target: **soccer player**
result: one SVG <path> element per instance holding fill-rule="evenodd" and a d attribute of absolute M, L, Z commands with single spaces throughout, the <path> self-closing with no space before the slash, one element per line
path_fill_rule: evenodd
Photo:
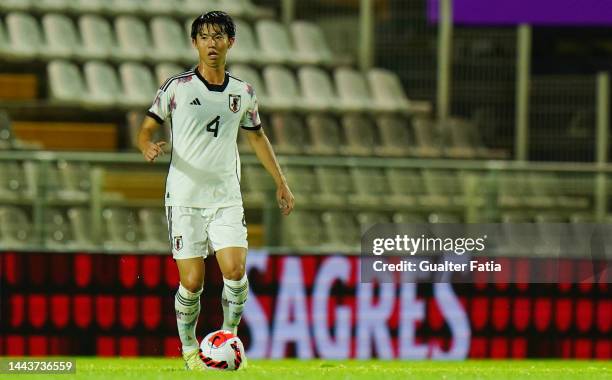
<path fill-rule="evenodd" d="M 163 153 L 164 141 L 152 142 L 153 133 L 165 120 L 170 119 L 172 135 L 172 151 L 164 198 L 173 257 L 178 267 L 180 283 L 174 299 L 178 330 L 187 369 L 204 369 L 196 336 L 196 325 L 200 310 L 200 296 L 203 292 L 204 276 L 204 260 L 207 256 L 209 247 L 216 253 L 216 258 L 223 276 L 224 285 L 221 298 L 224 318 L 222 328 L 236 333 L 247 298 L 248 282 L 245 271 L 247 248 L 247 232 L 240 188 L 240 162 L 236 142 L 239 129 L 248 134 L 248 139 L 257 157 L 273 178 L 277 186 L 276 199 L 283 215 L 288 215 L 294 207 L 294 199 L 267 137 L 261 126 L 256 95 L 252 86 L 225 71 L 227 53 L 235 41 L 235 26 L 231 17 L 224 12 L 214 11 L 199 16 L 192 22 L 191 41 L 199 56 L 199 64 L 194 68 L 171 77 L 160 87 L 142 124 L 138 139 L 139 148 L 147 161 L 152 162 Z"/>

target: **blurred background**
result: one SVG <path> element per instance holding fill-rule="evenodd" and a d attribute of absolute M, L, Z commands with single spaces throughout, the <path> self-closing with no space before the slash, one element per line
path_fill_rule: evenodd
<path fill-rule="evenodd" d="M 606 223 L 610 221 L 609 107 L 612 11 L 595 0 L 489 2 L 469 0 L 0 0 L 0 355 L 180 355 L 172 303 L 179 277 L 169 252 L 163 194 L 170 154 L 150 165 L 136 149 L 137 130 L 158 86 L 170 76 L 198 64 L 187 34 L 193 18 L 209 10 L 225 9 L 237 22 L 237 43 L 228 55 L 228 71 L 254 85 L 264 126 L 296 197 L 297 206 L 291 217 L 281 218 L 275 202 L 273 182 L 250 150 L 244 132 L 237 138 L 242 160 L 242 185 L 250 247 L 248 263 L 251 294 L 240 331 L 250 357 L 399 358 L 612 358 L 612 304 L 608 281 L 541 285 L 495 281 L 485 277 L 470 285 L 398 283 L 376 285 L 359 283 L 360 234 L 375 223 L 530 223 L 545 238 L 548 223 Z M 221 325 L 220 275 L 213 260 L 207 260 L 208 277 L 199 328 L 203 334 Z M 530 269 L 519 252 L 502 258 L 518 272 Z M 590 257 L 575 255 L 570 265 L 590 265 Z M 170 142 L 169 124 L 157 137 Z"/>

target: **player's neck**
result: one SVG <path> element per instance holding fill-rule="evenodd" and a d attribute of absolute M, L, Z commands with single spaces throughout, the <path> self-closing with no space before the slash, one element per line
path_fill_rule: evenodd
<path fill-rule="evenodd" d="M 209 83 L 219 85 L 223 84 L 225 79 L 225 66 L 215 67 L 211 67 L 206 65 L 200 62 L 197 69 L 202 77 Z"/>

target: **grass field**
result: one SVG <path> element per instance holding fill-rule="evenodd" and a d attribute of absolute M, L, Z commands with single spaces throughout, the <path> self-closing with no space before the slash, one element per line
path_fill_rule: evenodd
<path fill-rule="evenodd" d="M 570 379 L 612 379 L 612 363 L 600 361 L 474 361 L 455 362 L 409 361 L 376 361 L 282 360 L 250 360 L 248 369 L 235 372 L 208 371 L 203 373 L 188 372 L 184 370 L 181 359 L 151 358 L 108 359 L 94 358 L 77 358 L 77 373 L 73 375 L 20 375 L 14 379 L 107 379 L 112 380 L 135 379 L 149 380 L 210 379 L 246 379 L 250 380 L 321 379 L 329 380 L 344 379 L 370 379 L 381 380 L 400 379 L 404 380 L 423 379 L 496 379 L 551 379 L 555 380 Z M 9 377 L 0 375 L 4 380 Z"/>

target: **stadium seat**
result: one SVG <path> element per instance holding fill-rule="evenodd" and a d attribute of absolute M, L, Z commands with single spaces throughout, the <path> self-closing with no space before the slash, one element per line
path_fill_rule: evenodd
<path fill-rule="evenodd" d="M 170 77 L 180 73 L 186 71 L 186 68 L 181 66 L 174 63 L 162 63 L 155 66 L 155 77 L 156 83 L 158 88 Z"/>
<path fill-rule="evenodd" d="M 427 223 L 426 218 L 421 215 L 409 212 L 397 212 L 399 213 L 394 213 L 393 218 L 393 223 L 404 224 L 422 224 Z"/>
<path fill-rule="evenodd" d="M 106 208 L 102 214 L 103 218 L 104 244 L 105 249 L 114 250 L 129 250 L 137 248 L 140 238 L 138 231 L 138 222 L 134 211 L 123 208 Z"/>
<path fill-rule="evenodd" d="M 90 59 L 95 59 L 118 58 L 118 51 L 112 30 L 110 24 L 104 19 L 97 15 L 86 14 L 80 17 L 78 22 L 80 34 L 82 42 L 82 49 L 81 56 Z"/>
<path fill-rule="evenodd" d="M 376 154 L 383 156 L 408 156 L 414 152 L 411 148 L 412 142 L 408 120 L 401 117 L 387 116 L 381 116 L 377 118 L 377 123 L 381 139 L 381 144 L 376 149 Z"/>
<path fill-rule="evenodd" d="M 178 22 L 168 17 L 154 17 L 150 23 L 151 35 L 155 49 L 154 54 L 156 60 L 165 61 L 176 61 L 191 62 L 195 60 L 197 54 L 189 44 L 189 40 L 188 36 L 184 34 L 183 30 Z"/>
<path fill-rule="evenodd" d="M 451 223 L 455 224 L 460 223 L 462 222 L 461 217 L 455 214 L 447 213 L 441 213 L 437 212 L 435 213 L 431 213 L 428 217 L 428 221 L 432 224 Z M 442 237 L 445 234 L 441 234 Z"/>
<path fill-rule="evenodd" d="M 139 243 L 139 247 L 144 250 L 161 251 L 170 251 L 167 219 L 163 208 L 143 208 L 138 210 L 138 215 L 140 223 L 142 240 Z"/>
<path fill-rule="evenodd" d="M 248 83 L 253 87 L 258 100 L 258 103 L 260 107 L 260 110 L 266 110 L 270 109 L 270 100 L 268 93 L 261 77 L 257 71 L 253 68 L 249 66 L 241 64 L 236 64 L 231 66 L 230 73 L 239 79 L 244 81 Z"/>
<path fill-rule="evenodd" d="M 14 12 L 8 14 L 5 19 L 9 40 L 9 45 L 5 54 L 10 58 L 17 59 L 32 59 L 37 57 L 41 52 L 44 46 L 39 25 L 34 17 L 24 13 Z"/>
<path fill-rule="evenodd" d="M 359 228 L 352 214 L 345 212 L 335 212 L 330 211 L 322 213 L 322 218 L 328 237 L 328 241 L 332 246 L 336 246 L 344 248 L 349 248 L 354 249 L 360 245 L 360 233 Z"/>
<path fill-rule="evenodd" d="M 64 249 L 68 247 L 71 242 L 71 232 L 70 225 L 66 216 L 61 210 L 53 208 L 45 209 L 44 218 L 44 223 L 43 232 L 45 243 L 44 243 L 47 248 L 56 249 Z"/>
<path fill-rule="evenodd" d="M 235 63 L 260 63 L 262 59 L 257 44 L 255 35 L 251 25 L 244 21 L 239 19 L 235 19 L 236 35 L 236 39 L 234 44 L 228 53 L 228 57 L 227 59 L 230 64 Z"/>
<path fill-rule="evenodd" d="M 58 14 L 46 14 L 42 19 L 42 23 L 46 44 L 42 54 L 46 59 L 57 58 L 69 58 L 73 56 L 77 56 L 82 49 L 80 45 L 75 27 L 71 20 L 67 16 Z"/>
<path fill-rule="evenodd" d="M 32 227 L 30 219 L 22 209 L 12 206 L 0 206 L 0 244 L 7 249 L 14 249 L 25 248 L 33 244 Z"/>
<path fill-rule="evenodd" d="M 355 167 L 350 169 L 352 180 L 353 178 L 354 192 L 349 198 L 349 204 L 358 207 L 362 207 L 379 208 L 385 204 L 386 197 L 389 193 L 389 190 L 386 176 L 382 170 L 378 168 L 373 168 Z"/>
<path fill-rule="evenodd" d="M 200 15 L 217 9 L 217 0 L 183 0 L 180 5 L 180 7 L 177 7 L 178 11 L 183 15 L 187 17 L 190 24 L 194 19 Z"/>
<path fill-rule="evenodd" d="M 151 49 L 152 44 L 150 40 L 146 26 L 143 21 L 133 16 L 119 16 L 114 19 L 114 23 L 118 46 L 118 56 L 123 60 L 146 60 L 150 59 L 155 60 L 157 51 Z"/>
<path fill-rule="evenodd" d="M 26 186 L 23 170 L 19 163 L 11 161 L 0 161 L 0 200 L 6 202 L 15 201 L 20 198 L 21 192 Z"/>
<path fill-rule="evenodd" d="M 11 125 L 11 121 L 8 115 L 4 110 L 0 110 L 0 150 L 8 150 L 16 148 L 15 143 L 14 135 L 13 134 Z"/>
<path fill-rule="evenodd" d="M 465 199 L 462 193 L 463 189 L 459 181 L 455 172 L 451 170 L 440 170 L 426 169 L 422 171 L 423 181 L 427 194 L 427 198 L 430 204 L 440 207 L 455 205 L 458 206 L 465 206 Z"/>
<path fill-rule="evenodd" d="M 310 211 L 296 210 L 291 214 L 291 218 L 284 218 L 282 226 L 282 245 L 296 249 L 306 249 L 314 247 L 319 247 L 325 240 L 325 231 L 322 227 L 321 221 L 318 213 Z"/>
<path fill-rule="evenodd" d="M 360 226 L 360 229 L 362 234 L 366 232 L 376 224 L 382 224 L 391 223 L 390 217 L 387 214 L 379 212 L 359 212 L 356 217 L 357 220 Z"/>
<path fill-rule="evenodd" d="M 36 11 L 48 13 L 46 12 L 62 12 L 66 11 L 71 0 L 36 0 L 31 3 L 32 9 Z"/>
<path fill-rule="evenodd" d="M 314 114 L 306 117 L 306 122 L 310 131 L 311 145 L 308 150 L 309 154 L 322 155 L 337 155 L 343 151 L 343 141 L 340 128 L 336 120 L 330 116 L 322 114 L 320 115 Z"/>
<path fill-rule="evenodd" d="M 268 108 L 275 111 L 279 111 L 302 110 L 303 100 L 294 75 L 288 68 L 280 66 L 266 66 L 263 71 L 263 77 L 265 82 L 265 86 L 268 94 Z"/>
<path fill-rule="evenodd" d="M 346 144 L 344 150 L 347 155 L 362 156 L 369 156 L 373 155 L 375 146 L 378 142 L 377 135 L 377 130 L 372 121 L 368 118 L 361 115 L 353 114 L 347 114 L 342 117 L 342 128 L 344 133 Z"/>
<path fill-rule="evenodd" d="M 425 190 L 421 176 L 418 170 L 403 168 L 387 168 L 386 171 L 387 180 L 389 185 L 390 194 L 386 196 L 386 202 L 391 205 L 395 205 L 399 208 L 409 208 L 415 206 L 419 198 L 425 195 Z"/>
<path fill-rule="evenodd" d="M 87 91 L 81 74 L 79 69 L 75 64 L 58 60 L 50 62 L 47 66 L 49 93 L 50 100 L 56 103 L 69 104 L 75 105 L 80 103 L 83 99 L 87 97 Z"/>
<path fill-rule="evenodd" d="M 316 24 L 306 21 L 293 21 L 290 27 L 294 44 L 299 61 L 305 64 L 324 65 L 331 65 L 334 61 L 332 53 L 320 28 Z"/>
<path fill-rule="evenodd" d="M 97 13 L 101 12 L 106 11 L 108 4 L 108 0 L 73 0 L 68 3 L 68 7 L 72 12 L 84 14 Z"/>
<path fill-rule="evenodd" d="M 68 220 L 70 221 L 71 235 L 73 239 L 75 247 L 81 247 L 82 249 L 93 248 L 95 245 L 92 239 L 91 228 L 88 227 L 92 224 L 90 211 L 84 208 L 70 208 L 67 212 Z"/>
<path fill-rule="evenodd" d="M 87 84 L 88 96 L 82 102 L 89 107 L 108 107 L 116 104 L 122 92 L 116 72 L 109 64 L 97 61 L 91 61 L 84 64 L 85 79 Z"/>
<path fill-rule="evenodd" d="M 90 199 L 91 185 L 91 173 L 92 169 L 89 163 L 85 162 L 70 162 L 61 160 L 57 164 L 57 166 L 61 188 L 59 194 L 58 194 L 61 199 L 84 202 Z"/>
<path fill-rule="evenodd" d="M 113 15 L 123 14 L 136 15 L 144 11 L 144 6 L 146 6 L 146 0 L 106 0 L 104 12 Z"/>
<path fill-rule="evenodd" d="M 333 85 L 327 73 L 320 68 L 307 66 L 298 69 L 297 75 L 302 92 L 303 98 L 303 105 L 306 110 L 315 112 L 338 111 L 342 110 L 338 101 L 338 97 L 334 93 Z"/>
<path fill-rule="evenodd" d="M 156 87 L 155 82 L 151 73 L 147 67 L 138 63 L 124 63 L 120 65 L 119 70 L 123 87 L 123 95 L 120 99 L 120 103 L 127 107 L 144 107 L 149 106 L 152 102 L 156 92 Z"/>
<path fill-rule="evenodd" d="M 4 0 L 0 2 L 0 11 L 2 12 L 21 11 L 25 11 L 29 10 L 32 5 L 33 0 Z"/>
<path fill-rule="evenodd" d="M 535 198 L 537 202 L 532 202 L 540 205 L 553 207 L 564 209 L 583 209 L 589 207 L 589 200 L 585 197 L 575 196 L 564 194 L 560 178 L 554 173 L 531 173 L 527 176 L 530 189 L 531 198 Z"/>
<path fill-rule="evenodd" d="M 288 32 L 284 25 L 277 21 L 265 19 L 256 22 L 255 29 L 260 49 L 259 52 L 262 56 L 263 63 L 282 64 L 302 63 L 297 60 L 296 53 L 294 49 Z"/>
<path fill-rule="evenodd" d="M 145 14 L 150 15 L 161 15 L 170 16 L 178 12 L 176 9 L 177 8 L 175 3 L 164 0 L 145 0 L 142 6 L 142 10 Z"/>
<path fill-rule="evenodd" d="M 243 200 L 248 207 L 261 207 L 268 198 L 268 194 L 274 191 L 274 183 L 269 175 L 261 165 L 245 165 L 241 173 L 241 187 L 243 191 Z"/>
<path fill-rule="evenodd" d="M 376 106 L 376 111 L 391 112 L 416 113 L 429 113 L 431 110 L 431 105 L 427 102 L 412 102 L 407 98 L 400 81 L 397 75 L 389 70 L 379 68 L 375 68 L 368 71 L 367 75 L 369 84 Z"/>
<path fill-rule="evenodd" d="M 314 202 L 321 207 L 338 208 L 345 207 L 348 203 L 349 194 L 353 194 L 353 183 L 350 174 L 346 168 L 342 167 L 316 166 L 314 169 L 319 185 L 319 193 L 313 195 Z"/>
<path fill-rule="evenodd" d="M 376 106 L 374 105 L 365 80 L 361 73 L 355 69 L 351 68 L 339 68 L 334 71 L 334 79 L 339 100 L 341 107 L 347 112 L 368 112 L 376 110 Z"/>
<path fill-rule="evenodd" d="M 291 189 L 297 199 L 305 205 L 313 205 L 314 196 L 318 191 L 317 179 L 313 171 L 312 167 L 304 166 L 286 166 L 283 170 L 289 184 L 291 184 Z"/>
<path fill-rule="evenodd" d="M 503 172 L 498 174 L 498 205 L 503 208 L 520 208 L 535 207 L 535 202 L 528 200 L 530 193 L 529 185 L 527 175 L 521 172 Z M 545 200 L 545 204 L 550 202 Z"/>
<path fill-rule="evenodd" d="M 294 114 L 273 114 L 271 117 L 271 124 L 274 136 L 275 145 L 274 146 L 275 151 L 280 154 L 301 154 L 305 152 L 306 148 L 310 145 L 308 139 L 308 132 L 303 124 L 302 118 L 301 118 Z"/>
<path fill-rule="evenodd" d="M 442 142 L 435 124 L 431 120 L 423 118 L 415 117 L 412 124 L 416 145 L 414 148 L 414 154 L 419 157 L 437 158 L 442 156 L 443 154 Z"/>

